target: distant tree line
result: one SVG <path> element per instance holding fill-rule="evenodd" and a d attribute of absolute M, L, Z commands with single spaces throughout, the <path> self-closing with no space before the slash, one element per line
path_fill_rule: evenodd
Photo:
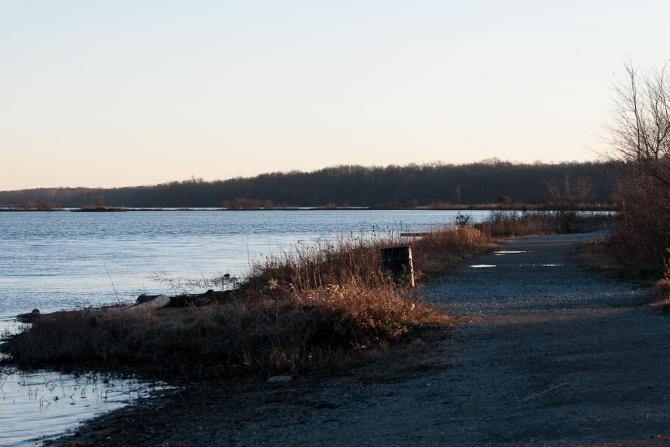
<path fill-rule="evenodd" d="M 11 206 L 46 204 L 68 207 L 98 205 L 132 207 L 222 207 L 228 205 L 233 208 L 260 206 L 316 206 L 395 207 L 429 206 L 435 204 L 464 204 L 513 203 L 536 204 L 549 203 L 557 194 L 578 196 L 581 202 L 608 203 L 612 201 L 618 175 L 626 165 L 622 162 L 603 162 L 544 164 L 516 164 L 494 160 L 462 165 L 434 164 L 378 167 L 346 166 L 331 167 L 310 172 L 293 171 L 284 173 L 268 173 L 249 178 L 238 178 L 208 182 L 198 179 L 172 182 L 158 185 L 116 188 L 50 188 L 0 192 L 0 205 Z"/>

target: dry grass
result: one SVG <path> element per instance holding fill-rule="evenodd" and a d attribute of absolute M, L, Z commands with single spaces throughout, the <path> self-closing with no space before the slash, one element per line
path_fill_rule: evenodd
<path fill-rule="evenodd" d="M 590 270 L 609 277 L 620 279 L 632 279 L 639 280 L 644 279 L 649 275 L 635 269 L 631 269 L 627 266 L 621 263 L 616 257 L 612 255 L 611 241 L 611 237 L 607 236 L 596 240 L 581 243 L 578 252 L 573 255 L 574 260 Z"/>
<path fill-rule="evenodd" d="M 22 364 L 29 366 L 43 365 L 90 367 L 98 369 L 139 372 L 145 375 L 186 379 L 250 374 L 299 373 L 311 370 L 336 368 L 347 362 L 347 355 L 354 350 L 385 346 L 424 329 L 444 327 L 450 323 L 449 318 L 436 310 L 406 296 L 400 296 L 399 291 L 389 286 L 372 289 L 346 285 L 326 287 L 306 293 L 297 293 L 278 299 L 243 299 L 225 304 L 195 308 L 134 312 L 115 310 L 98 311 L 84 310 L 58 313 L 38 319 L 30 330 L 12 339 L 7 345 L 9 353 Z"/>
<path fill-rule="evenodd" d="M 658 279 L 670 273 L 670 182 L 661 180 L 649 175 L 638 174 L 627 179 L 625 183 L 621 183 L 618 192 L 618 198 L 623 204 L 616 231 L 611 239 L 609 249 L 612 257 L 616 258 L 618 262 L 630 269 L 654 273 Z M 664 163 L 659 163 L 657 170 L 665 178 L 670 178 L 670 163 L 666 159 Z"/>
<path fill-rule="evenodd" d="M 670 279 L 665 278 L 660 280 L 655 283 L 654 288 L 657 294 L 657 298 L 651 305 L 652 307 L 667 313 L 670 313 Z"/>
<path fill-rule="evenodd" d="M 72 367 L 135 373 L 148 376 L 189 379 L 284 373 L 298 374 L 309 371 L 325 371 L 348 364 L 358 353 L 384 348 L 402 341 L 444 332 L 455 321 L 440 310 L 423 302 L 415 290 L 394 282 L 379 264 L 379 249 L 402 242 L 398 237 L 384 239 L 348 240 L 301 248 L 255 266 L 250 276 L 228 300 L 203 307 L 134 311 L 118 309 L 91 309 L 57 313 L 37 318 L 30 328 L 8 340 L 1 349 L 15 361 L 27 367 Z M 498 237 L 548 231 L 546 219 L 538 223 L 527 217 L 509 222 L 497 216 L 495 223 L 482 224 L 479 229 L 466 225 L 432 232 L 412 242 L 416 271 L 419 278 L 431 277 L 447 271 L 464 259 L 478 255 L 492 248 Z"/>
<path fill-rule="evenodd" d="M 470 226 L 462 226 L 450 231 L 439 231 L 431 232 L 414 242 L 413 247 L 414 262 L 418 280 L 437 276 L 460 264 L 463 260 L 475 257 L 493 248 L 496 243 L 496 239 L 486 232 Z"/>
<path fill-rule="evenodd" d="M 411 244 L 413 253 L 414 267 L 418 278 L 429 277 L 447 271 L 464 259 L 478 255 L 488 250 L 493 246 L 495 239 L 489 233 L 470 226 L 463 226 L 427 232 L 424 236 L 410 240 L 397 236 L 378 238 L 343 239 L 336 242 L 324 242 L 314 245 L 298 247 L 294 251 L 270 258 L 254 266 L 249 281 L 241 287 L 247 289 L 248 294 L 252 289 L 266 296 L 275 296 L 297 291 L 313 290 L 336 284 L 347 284 L 351 286 L 373 288 L 387 286 L 393 283 L 387 271 L 382 270 L 379 261 L 379 250 L 383 248 Z"/>
<path fill-rule="evenodd" d="M 666 278 L 658 281 L 655 286 L 657 291 L 658 291 L 659 295 L 665 298 L 670 298 L 670 279 Z"/>
<path fill-rule="evenodd" d="M 489 220 L 479 225 L 478 228 L 492 237 L 497 238 L 529 235 L 530 234 L 548 234 L 557 232 L 558 225 L 556 216 L 550 213 L 540 212 L 508 212 L 502 211 L 493 213 Z"/>
<path fill-rule="evenodd" d="M 507 237 L 544 234 L 584 232 L 594 231 L 609 228 L 613 219 L 608 214 L 582 213 L 568 209 L 554 211 L 535 211 L 511 212 L 501 211 L 493 213 L 490 219 L 476 227 L 493 237 Z"/>
<path fill-rule="evenodd" d="M 631 266 L 630 262 L 621 262 L 621 258 L 618 254 L 619 249 L 616 238 L 610 236 L 593 241 L 582 243 L 578 252 L 574 256 L 575 260 L 590 270 L 618 279 L 634 280 L 650 287 L 656 296 L 648 305 L 663 312 L 670 313 L 670 278 L 658 279 L 659 275 L 658 271 L 650 268 L 642 268 L 639 264 Z"/>

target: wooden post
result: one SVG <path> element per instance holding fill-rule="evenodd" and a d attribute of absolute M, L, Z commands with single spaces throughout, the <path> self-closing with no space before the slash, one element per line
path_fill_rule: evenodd
<path fill-rule="evenodd" d="M 380 252 L 380 261 L 382 268 L 390 271 L 395 281 L 402 283 L 406 283 L 413 287 L 415 286 L 411 246 L 402 246 L 400 247 L 396 247 L 381 249 Z"/>

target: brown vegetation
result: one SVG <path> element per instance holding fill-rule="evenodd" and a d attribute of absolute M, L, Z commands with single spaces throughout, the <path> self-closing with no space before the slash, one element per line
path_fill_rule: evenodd
<path fill-rule="evenodd" d="M 609 228 L 613 218 L 608 214 L 595 214 L 579 213 L 568 208 L 551 211 L 498 212 L 493 213 L 487 221 L 476 227 L 495 238 L 543 234 L 566 233 L 595 231 Z"/>
<path fill-rule="evenodd" d="M 627 163 L 627 168 L 620 178 L 616 196 L 620 210 L 615 232 L 610 236 L 598 241 L 583 245 L 578 257 L 585 265 L 618 277 L 640 279 L 653 282 L 657 297 L 651 306 L 670 313 L 670 85 L 665 69 L 652 70 L 649 74 L 641 76 L 633 66 L 627 65 L 627 79 L 618 86 L 615 100 L 616 119 L 610 129 L 616 157 Z"/>
<path fill-rule="evenodd" d="M 611 254 L 623 265 L 631 269 L 650 272 L 660 276 L 668 273 L 670 240 L 670 87 L 665 69 L 653 71 L 648 76 L 640 76 L 632 66 L 627 66 L 628 79 L 619 87 L 616 102 L 617 119 L 611 129 L 617 155 L 631 166 L 619 187 L 618 193 L 621 209 L 620 219 L 617 230 L 609 244 Z"/>
<path fill-rule="evenodd" d="M 639 266 L 632 266 L 627 263 L 623 263 L 618 255 L 618 247 L 613 244 L 613 238 L 610 236 L 606 236 L 599 239 L 581 243 L 578 251 L 573 255 L 573 259 L 584 267 L 598 274 L 617 279 L 631 280 L 642 283 L 647 283 L 650 285 L 658 279 L 658 275 L 646 270 L 640 269 Z"/>
<path fill-rule="evenodd" d="M 670 313 L 670 279 L 665 278 L 658 281 L 655 285 L 655 289 L 659 297 L 652 303 L 652 307 L 656 308 L 666 313 Z"/>
<path fill-rule="evenodd" d="M 398 340 L 411 332 L 421 328 L 445 326 L 450 322 L 446 316 L 389 286 L 371 289 L 348 285 L 334 285 L 307 292 L 296 292 L 278 299 L 245 297 L 226 303 L 196 308 L 152 310 L 129 312 L 117 309 L 101 311 L 82 310 L 59 313 L 37 319 L 30 330 L 10 340 L 5 350 L 23 365 L 32 366 L 55 365 L 138 372 L 152 376 L 188 378 L 218 377 L 252 373 L 295 373 L 317 369 L 338 367 L 352 350 L 378 347 Z"/>
<path fill-rule="evenodd" d="M 60 211 L 63 209 L 60 205 L 51 202 L 39 201 L 40 202 L 35 202 L 15 204 L 11 206 L 7 207 L 0 207 L 0 211 Z"/>
<path fill-rule="evenodd" d="M 257 199 L 251 198 L 235 198 L 237 199 L 228 200 L 224 201 L 224 208 L 228 210 L 250 210 L 267 209 L 271 209 L 276 208 L 272 201 L 268 200 Z"/>
<path fill-rule="evenodd" d="M 400 243 L 399 237 L 339 241 L 303 248 L 268 260 L 254 268 L 251 275 L 223 300 L 203 307 L 148 309 L 137 311 L 116 308 L 80 310 L 41 316 L 35 320 L 30 328 L 8 340 L 1 348 L 14 360 L 27 367 L 53 366 L 63 368 L 72 367 L 131 372 L 160 377 L 196 378 L 285 373 L 297 374 L 308 371 L 327 370 L 347 364 L 357 353 L 378 349 L 412 338 L 442 333 L 455 321 L 440 310 L 421 301 L 416 290 L 394 282 L 379 265 L 379 248 Z M 490 249 L 499 237 L 551 231 L 557 227 L 546 215 L 534 222 L 529 216 L 510 214 L 506 222 L 501 215 L 476 229 L 461 218 L 458 227 L 431 232 L 412 242 L 417 276 L 422 279 L 439 274 L 468 258 Z"/>

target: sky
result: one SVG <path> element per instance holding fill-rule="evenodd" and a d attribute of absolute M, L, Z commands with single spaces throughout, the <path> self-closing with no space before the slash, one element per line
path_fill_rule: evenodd
<path fill-rule="evenodd" d="M 593 160 L 607 150 L 605 124 L 612 116 L 613 87 L 628 59 L 641 67 L 664 64 L 670 56 L 667 45 L 670 2 L 664 1 L 386 0 L 227 1 L 223 0 L 0 0 L 0 190 L 55 186 L 113 186 L 151 184 L 194 177 L 209 180 L 252 175 L 267 171 L 308 170 L 340 164 L 380 165 L 435 162 L 462 163 L 495 157 L 519 162 Z"/>

